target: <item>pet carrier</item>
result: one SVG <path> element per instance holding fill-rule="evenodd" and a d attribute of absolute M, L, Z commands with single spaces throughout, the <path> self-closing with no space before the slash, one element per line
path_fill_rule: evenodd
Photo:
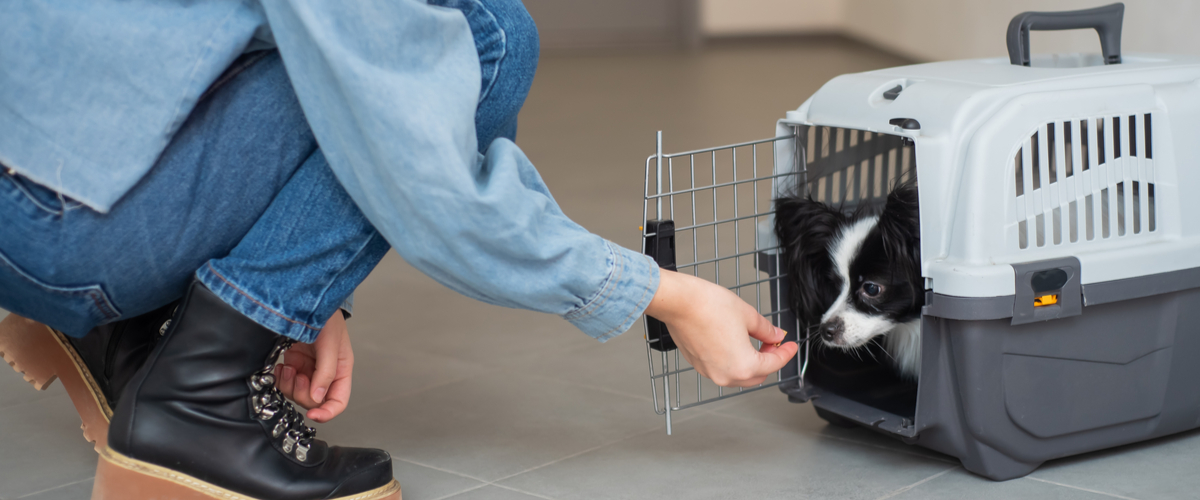
<path fill-rule="evenodd" d="M 794 336 L 807 330 L 788 310 L 788 292 L 773 230 L 771 198 L 797 190 L 850 211 L 862 204 L 881 204 L 893 182 L 915 176 L 919 181 L 922 265 L 926 294 L 921 324 L 922 370 L 918 382 L 900 379 L 888 363 L 803 342 L 797 359 L 762 387 L 777 386 L 794 402 L 811 402 L 819 415 L 835 425 L 858 425 L 960 458 L 966 469 L 998 481 L 1023 476 L 1047 460 L 1171 434 L 1200 426 L 1200 226 L 1184 214 L 1200 214 L 1200 197 L 1185 194 L 1200 187 L 1200 150 L 1187 138 L 1200 137 L 1200 57 L 1120 54 L 1122 4 L 1083 11 L 1021 14 L 1008 29 L 1009 58 L 932 63 L 839 76 L 779 122 L 773 139 L 678 154 L 663 154 L 661 144 L 646 163 L 644 249 L 664 267 L 700 276 L 731 288 Z M 671 422 L 671 412 L 750 391 L 717 388 L 681 360 L 664 325 L 647 317 L 647 353 L 656 410 Z M 1102 55 L 1029 55 L 1029 30 L 1095 28 L 1101 37 Z"/>

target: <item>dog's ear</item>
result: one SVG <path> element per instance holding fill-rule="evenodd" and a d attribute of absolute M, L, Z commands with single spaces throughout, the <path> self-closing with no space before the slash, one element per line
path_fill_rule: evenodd
<path fill-rule="evenodd" d="M 923 281 L 920 268 L 920 225 L 919 202 L 917 185 L 913 182 L 905 182 L 895 186 L 888 196 L 877 226 L 880 231 L 885 254 L 893 269 L 914 286 L 913 295 L 923 302 Z"/>
<path fill-rule="evenodd" d="M 815 325 L 836 298 L 841 286 L 832 261 L 830 245 L 847 219 L 841 212 L 826 204 L 804 197 L 795 196 L 776 199 L 775 227 L 780 243 L 789 285 L 789 301 L 798 318 L 807 325 Z"/>

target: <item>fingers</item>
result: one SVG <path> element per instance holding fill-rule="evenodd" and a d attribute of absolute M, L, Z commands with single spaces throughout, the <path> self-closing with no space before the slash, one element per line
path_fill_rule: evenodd
<path fill-rule="evenodd" d="M 339 352 L 342 347 L 345 330 L 344 319 L 339 310 L 335 312 L 318 335 L 313 345 L 315 353 L 315 368 L 312 374 L 311 400 L 319 403 L 323 402 L 327 393 L 337 374 L 338 362 L 340 358 Z"/>
<path fill-rule="evenodd" d="M 349 377 L 333 381 L 324 402 L 319 407 L 309 410 L 306 416 L 310 419 L 319 423 L 324 423 L 334 418 L 342 413 L 347 407 L 350 395 L 351 387 L 351 382 Z"/>
<path fill-rule="evenodd" d="M 291 400 L 305 409 L 312 409 L 321 405 L 311 399 L 311 379 L 306 375 L 298 372 L 295 376 L 295 381 L 293 394 Z"/>
<path fill-rule="evenodd" d="M 277 365 L 275 369 L 275 377 L 277 382 L 276 387 L 280 390 L 283 395 L 289 399 L 294 399 L 293 396 L 296 377 L 296 370 L 292 366 L 282 365 Z"/>
<path fill-rule="evenodd" d="M 787 342 L 777 347 L 771 344 L 764 344 L 764 348 L 758 352 L 756 358 L 757 366 L 754 371 L 756 378 L 760 376 L 764 378 L 775 372 L 781 370 L 789 361 L 795 357 L 798 351 L 798 344 L 795 342 Z"/>
<path fill-rule="evenodd" d="M 761 341 L 765 344 L 776 344 L 782 342 L 787 334 L 783 329 L 773 326 L 770 320 L 759 314 L 751 307 L 749 307 L 751 315 L 748 319 L 747 324 L 747 329 L 749 336 Z"/>
<path fill-rule="evenodd" d="M 736 376 L 728 377 L 717 374 L 710 378 L 720 386 L 729 387 L 750 387 L 760 385 L 774 373 L 782 369 L 789 361 L 795 357 L 798 350 L 797 343 L 789 341 L 778 346 L 764 343 L 761 349 L 756 352 L 752 351 L 753 357 L 750 361 L 750 367 L 735 371 Z"/>

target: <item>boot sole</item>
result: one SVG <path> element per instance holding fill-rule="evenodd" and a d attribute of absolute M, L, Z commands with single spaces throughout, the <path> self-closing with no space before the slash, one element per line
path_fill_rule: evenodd
<path fill-rule="evenodd" d="M 91 500 L 128 500 L 151 499 L 193 500 L 259 500 L 208 483 L 187 475 L 125 456 L 108 448 L 101 451 Z M 357 494 L 339 497 L 329 500 L 401 500 L 400 484 L 394 480 L 380 488 Z"/>
<path fill-rule="evenodd" d="M 0 324 L 0 356 L 18 373 L 38 391 L 46 390 L 56 379 L 61 381 L 81 419 L 81 427 L 85 440 L 94 443 L 95 451 L 100 452 L 106 447 L 109 423 L 112 415 L 112 410 L 84 362 L 62 334 L 40 323 L 10 313 Z"/>

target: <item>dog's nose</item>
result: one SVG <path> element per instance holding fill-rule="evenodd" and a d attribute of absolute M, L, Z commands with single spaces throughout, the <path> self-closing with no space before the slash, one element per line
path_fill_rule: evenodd
<path fill-rule="evenodd" d="M 827 342 L 833 342 L 841 338 L 844 330 L 844 322 L 839 318 L 835 317 L 821 325 L 821 337 Z"/>

